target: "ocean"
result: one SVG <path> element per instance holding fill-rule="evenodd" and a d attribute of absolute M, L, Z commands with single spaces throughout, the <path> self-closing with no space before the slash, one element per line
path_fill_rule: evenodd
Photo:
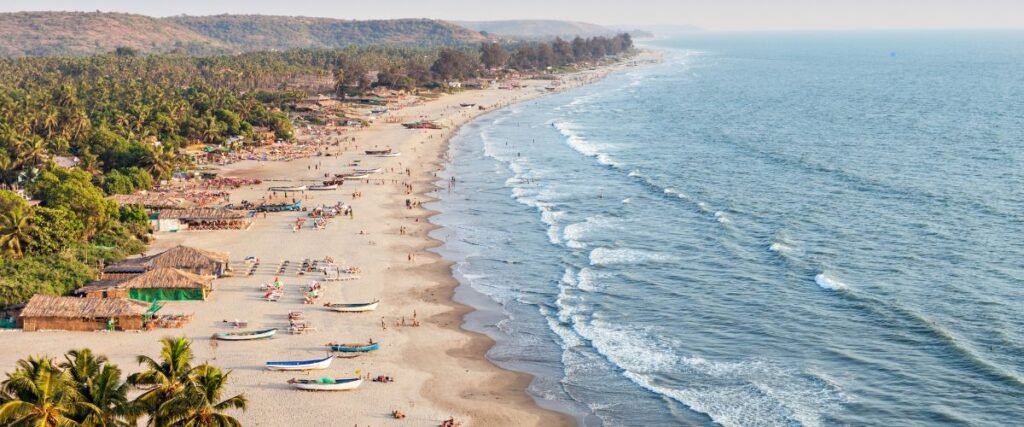
<path fill-rule="evenodd" d="M 461 285 L 456 298 L 479 309 L 467 318 L 466 327 L 492 336 L 498 343 L 487 356 L 502 366 L 536 375 L 529 391 L 544 406 L 572 413 L 585 425 L 636 426 L 1014 425 L 1024 419 L 1024 52 L 1024 32 L 931 32 L 698 34 L 647 42 L 665 55 L 661 64 L 628 68 L 598 83 L 494 111 L 463 127 L 450 144 L 450 162 L 440 175 L 435 236 Z"/>

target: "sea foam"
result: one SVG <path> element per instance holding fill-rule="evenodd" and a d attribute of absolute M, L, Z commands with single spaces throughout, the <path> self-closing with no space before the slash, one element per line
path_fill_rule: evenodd
<path fill-rule="evenodd" d="M 678 259 L 668 254 L 643 250 L 624 248 L 612 248 L 600 247 L 592 250 L 589 257 L 591 265 L 598 266 L 627 265 L 634 265 L 660 263 L 669 263 L 677 261 Z"/>
<path fill-rule="evenodd" d="M 833 275 L 826 271 L 816 275 L 814 279 L 815 281 L 821 288 L 834 291 L 846 291 L 849 287 Z"/>

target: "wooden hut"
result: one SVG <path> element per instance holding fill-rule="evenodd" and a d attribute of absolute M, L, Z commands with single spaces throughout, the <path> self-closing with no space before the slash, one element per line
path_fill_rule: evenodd
<path fill-rule="evenodd" d="M 141 205 L 146 209 L 152 211 L 158 211 L 168 209 L 186 209 L 194 206 L 194 202 L 178 197 L 172 197 L 166 194 L 158 193 L 139 193 L 127 195 L 112 195 L 107 198 L 112 200 L 122 206 L 129 205 Z"/>
<path fill-rule="evenodd" d="M 252 219 L 247 211 L 235 210 L 220 208 L 190 208 L 186 209 L 168 209 L 162 210 L 158 213 L 157 220 L 161 222 L 170 221 L 177 221 L 179 229 L 204 230 L 246 229 L 252 224 Z"/>
<path fill-rule="evenodd" d="M 199 275 L 219 277 L 230 273 L 229 257 L 226 253 L 212 251 L 185 246 L 177 246 L 163 252 L 152 256 L 129 259 L 112 265 L 105 268 L 103 278 L 108 279 L 125 278 L 129 275 L 140 274 L 158 268 L 173 268 Z"/>
<path fill-rule="evenodd" d="M 83 295 L 89 298 L 129 298 L 135 300 L 152 302 L 157 301 L 205 300 L 212 288 L 213 277 L 209 276 L 203 276 L 172 268 L 158 267 L 143 273 L 127 278 L 100 280 L 75 291 L 76 294 Z"/>
<path fill-rule="evenodd" d="M 34 295 L 21 312 L 18 318 L 18 324 L 26 331 L 51 330 L 80 331 L 92 331 L 108 329 L 131 330 L 141 330 L 144 326 L 144 321 L 152 305 L 148 303 L 126 299 L 99 299 Z"/>

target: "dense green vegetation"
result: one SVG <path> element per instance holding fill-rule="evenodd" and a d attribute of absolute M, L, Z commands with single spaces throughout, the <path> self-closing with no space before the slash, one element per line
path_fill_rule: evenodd
<path fill-rule="evenodd" d="M 151 426 L 162 427 L 214 427 L 241 426 L 240 422 L 224 412 L 246 409 L 246 398 L 242 395 L 223 398 L 230 373 L 208 364 L 193 366 L 191 343 L 185 338 L 164 338 L 159 357 L 139 356 L 137 361 L 145 369 L 123 379 L 121 370 L 104 357 L 86 349 L 68 351 L 62 362 L 46 357 L 31 357 L 19 361 L 16 368 L 0 385 L 0 424 L 13 427 L 114 426 L 133 426 L 143 419 Z M 133 401 L 128 395 L 133 387 L 143 391 Z"/>
<path fill-rule="evenodd" d="M 292 102 L 320 89 L 354 96 L 376 87 L 413 91 L 429 88 L 447 89 L 448 82 L 482 76 L 493 77 L 513 70 L 546 72 L 602 60 L 629 50 L 633 43 L 628 35 L 507 46 L 485 42 L 478 48 L 419 49 L 390 47 L 352 47 L 341 50 L 308 49 L 205 57 L 174 55 L 140 55 L 126 47 L 113 53 L 89 57 L 0 59 L 0 306 L 25 302 L 35 293 L 64 294 L 94 278 L 99 261 L 110 262 L 144 250 L 149 227 L 145 212 L 138 207 L 119 207 L 105 196 L 149 189 L 188 163 L 182 151 L 192 144 L 220 145 L 230 150 L 245 140 L 256 140 L 259 127 L 271 130 L 279 139 L 290 140 L 293 127 L 286 112 Z M 8 190 L 20 190 L 40 203 L 31 207 L 23 198 Z M 78 161 L 70 170 L 55 163 L 61 157 Z M 321 88 L 293 84 L 309 80 L 324 81 Z"/>
<path fill-rule="evenodd" d="M 557 37 L 577 37 L 612 36 L 616 33 L 605 27 L 589 23 L 554 20 L 503 20 L 499 21 L 454 21 L 457 25 L 474 30 L 501 36 L 528 40 L 549 39 Z"/>
<path fill-rule="evenodd" d="M 370 20 L 366 21 L 343 20 L 324 18 L 248 15 L 218 15 L 214 16 L 183 16 L 166 18 L 166 20 L 205 36 L 245 50 L 284 50 L 300 48 L 343 48 L 351 46 L 388 46 L 421 47 L 456 46 L 478 43 L 485 38 L 478 33 L 446 22 L 426 19 Z"/>
<path fill-rule="evenodd" d="M 131 14 L 92 12 L 21 12 L 0 14 L 0 32 L 6 36 L 0 40 L 0 57 L 50 56 L 83 56 L 106 53 L 122 47 L 149 54 L 178 53 L 194 55 L 214 55 L 303 48 L 334 49 L 357 46 L 435 47 L 475 45 L 486 39 L 481 33 L 441 21 L 422 19 L 411 19 L 376 21 L 356 21 L 322 18 L 247 15 L 185 16 L 158 18 Z"/>

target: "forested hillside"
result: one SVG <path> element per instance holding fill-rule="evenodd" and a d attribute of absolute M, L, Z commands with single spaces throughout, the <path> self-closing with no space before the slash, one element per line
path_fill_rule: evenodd
<path fill-rule="evenodd" d="M 616 34 L 612 30 L 598 25 L 580 22 L 549 20 L 504 20 L 500 21 L 454 21 L 458 25 L 472 30 L 485 32 L 493 35 L 511 38 L 530 39 L 540 39 L 560 37 L 566 38 L 581 37 L 608 36 Z"/>
<path fill-rule="evenodd" d="M 144 53 L 179 53 L 195 55 L 227 54 L 256 51 L 283 50 L 298 48 L 338 48 L 373 45 L 384 46 L 431 47 L 475 45 L 486 39 L 481 34 L 443 21 L 421 19 L 358 21 L 319 18 L 245 15 L 224 15 L 197 17 L 184 16 L 161 18 L 118 13 L 82 12 L 22 12 L 0 14 L 0 55 L 7 57 L 46 56 L 79 56 L 110 52 L 121 47 Z"/>

